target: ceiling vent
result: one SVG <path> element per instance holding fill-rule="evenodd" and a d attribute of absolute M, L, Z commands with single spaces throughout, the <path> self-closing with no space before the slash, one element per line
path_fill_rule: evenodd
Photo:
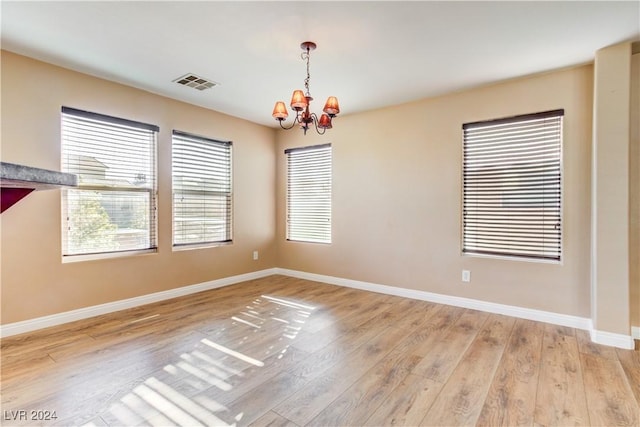
<path fill-rule="evenodd" d="M 210 80 L 191 73 L 190 73 L 173 80 L 173 81 L 179 84 L 193 88 L 201 91 L 209 89 L 220 84 Z"/>

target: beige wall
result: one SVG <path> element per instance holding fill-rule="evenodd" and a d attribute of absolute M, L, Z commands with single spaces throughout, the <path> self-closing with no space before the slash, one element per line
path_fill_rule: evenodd
<path fill-rule="evenodd" d="M 70 263 L 61 263 L 61 223 L 60 190 L 52 190 L 33 193 L 1 215 L 1 255 L 1 323 L 5 324 L 254 271 L 274 267 L 275 181 L 274 130 L 208 110 L 36 61 L 2 51 L 2 131 L 1 160 L 60 171 L 60 108 L 66 106 L 159 125 L 158 152 L 158 253 L 113 259 Z M 173 252 L 171 233 L 171 132 L 173 128 L 233 142 L 234 218 L 234 243 L 226 246 Z M 252 250 L 259 250 L 260 260 L 252 261 Z"/>
<path fill-rule="evenodd" d="M 590 315 L 590 180 L 593 66 L 582 66 L 379 110 L 337 118 L 330 133 L 322 137 L 291 131 L 277 133 L 277 263 L 280 267 L 376 283 L 586 317 Z M 461 127 L 463 123 L 555 109 L 565 108 L 563 156 L 564 183 L 563 214 L 563 260 L 562 265 L 475 257 L 461 255 Z M 330 141 L 333 145 L 333 241 L 331 245 L 285 242 L 285 148 L 315 144 Z M 471 270 L 471 283 L 461 283 L 461 269 Z M 344 109 L 348 109 L 348 100 L 342 100 Z"/>
<path fill-rule="evenodd" d="M 62 264 L 60 246 L 60 192 L 56 190 L 34 193 L 1 215 L 1 322 L 5 324 L 277 266 L 310 272 L 586 317 L 590 316 L 590 263 L 591 149 L 594 71 L 591 65 L 553 72 L 369 112 L 338 117 L 333 128 L 324 138 L 298 131 L 276 131 L 232 117 L 2 51 L 2 160 L 51 169 L 60 169 L 60 109 L 62 105 L 159 125 L 159 250 L 156 254 Z M 461 127 L 463 123 L 560 108 L 565 108 L 564 135 L 563 264 L 540 263 L 465 256 L 460 254 L 461 184 Z M 170 134 L 173 128 L 234 142 L 234 243 L 229 246 L 173 252 L 171 244 Z M 285 148 L 332 142 L 333 146 L 333 243 L 329 245 L 285 242 Z M 638 122 L 631 150 L 630 174 L 630 261 L 640 260 L 640 239 L 633 237 L 640 227 Z M 631 269 L 631 311 L 635 325 L 640 325 L 640 286 L 637 269 Z M 463 284 L 460 279 L 462 269 L 471 270 L 471 283 Z M 251 251 L 260 250 L 260 261 L 251 261 Z M 343 109 L 348 110 L 348 100 L 343 100 Z"/>
<path fill-rule="evenodd" d="M 591 287 L 592 299 L 591 318 L 595 329 L 619 334 L 630 335 L 630 270 L 629 266 L 630 246 L 630 202 L 629 191 L 630 111 L 631 43 L 625 42 L 598 50 L 595 55 L 594 75 L 593 134 L 592 239 L 592 264 Z"/>

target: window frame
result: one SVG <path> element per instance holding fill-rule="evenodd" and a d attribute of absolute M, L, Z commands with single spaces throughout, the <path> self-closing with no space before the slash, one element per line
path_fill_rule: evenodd
<path fill-rule="evenodd" d="M 149 161 L 146 165 L 150 173 L 151 182 L 148 187 L 136 187 L 132 185 L 119 185 L 112 182 L 108 185 L 101 185 L 97 183 L 84 183 L 79 179 L 77 187 L 70 189 L 62 189 L 61 193 L 62 229 L 62 262 L 71 262 L 128 256 L 138 254 L 156 253 L 158 245 L 157 196 L 157 155 L 159 127 L 155 125 L 108 115 L 62 106 L 61 111 L 61 170 L 73 173 L 79 172 L 68 168 L 71 164 L 69 157 L 74 155 L 92 157 L 98 162 L 101 162 L 94 157 L 83 153 L 81 149 L 76 155 L 72 144 L 65 144 L 65 121 L 67 117 L 71 120 L 96 122 L 96 128 L 112 126 L 112 130 L 116 131 L 125 127 L 134 129 L 138 132 L 148 131 L 149 146 L 148 157 Z M 79 194 L 85 192 L 94 192 L 105 194 L 118 192 L 127 193 L 148 193 L 148 225 L 146 238 L 149 244 L 139 248 L 108 250 L 101 250 L 70 253 L 69 248 L 69 222 L 71 221 L 69 213 L 69 199 L 72 192 Z M 96 150 L 99 145 L 93 145 L 86 151 Z"/>
<path fill-rule="evenodd" d="M 466 256 L 485 257 L 544 263 L 562 264 L 564 247 L 563 222 L 564 190 L 563 151 L 564 139 L 564 108 L 547 111 L 463 124 L 462 129 L 462 188 L 461 207 L 461 255 Z M 467 188 L 469 184 L 467 177 L 469 157 L 467 153 L 468 145 L 466 132 L 470 129 L 482 129 L 492 126 L 517 125 L 532 120 L 550 120 L 552 127 L 557 127 L 556 133 L 544 139 L 545 148 L 557 151 L 557 158 L 552 161 L 558 165 L 548 168 L 554 172 L 545 176 L 547 165 L 537 165 L 533 167 L 544 170 L 539 173 L 538 182 L 529 177 L 525 184 L 535 185 L 557 176 L 557 190 L 553 189 L 554 185 L 552 180 L 550 195 L 558 197 L 556 202 L 550 197 L 551 203 L 547 202 L 547 195 L 537 196 L 538 203 L 542 204 L 541 213 L 542 218 L 550 212 L 550 218 L 556 218 L 554 229 L 551 233 L 540 231 L 533 236 L 541 241 L 539 254 L 526 253 L 522 250 L 512 249 L 508 251 L 504 249 L 487 250 L 469 249 L 467 243 L 467 223 L 468 219 L 467 210 Z M 516 179 L 511 181 L 501 181 L 494 175 L 490 177 L 497 183 L 484 189 L 492 190 L 500 185 L 518 183 L 518 172 L 520 177 L 526 168 L 522 167 L 510 169 L 511 173 L 516 174 Z M 514 208 L 519 208 L 526 212 L 526 208 L 531 209 L 536 207 L 536 196 L 530 196 Z M 507 246 L 509 227 L 507 226 L 498 231 L 503 233 L 502 240 L 496 237 L 497 241 Z M 557 251 L 546 250 L 547 247 L 555 247 L 553 243 L 557 235 Z M 501 203 L 509 202 L 509 197 L 503 194 Z M 539 153 L 534 150 L 528 150 L 527 154 L 532 152 Z M 510 194 L 513 201 L 518 198 Z M 509 149 L 518 148 L 517 146 L 510 146 Z M 519 246 L 513 242 L 511 246 Z M 496 208 L 486 208 L 491 211 Z M 539 125 L 544 128 L 547 124 Z M 542 224 L 546 223 L 543 218 Z"/>
<path fill-rule="evenodd" d="M 172 133 L 171 164 L 171 177 L 172 187 L 171 192 L 172 218 L 171 222 L 172 226 L 172 244 L 173 250 L 182 250 L 211 247 L 232 244 L 233 242 L 234 203 L 233 180 L 233 142 L 220 140 L 174 129 Z M 224 172 L 228 171 L 228 192 L 210 190 L 206 190 L 206 195 L 217 195 L 227 197 L 227 206 L 228 220 L 225 225 L 226 238 L 221 240 L 203 240 L 195 242 L 176 243 L 176 206 L 175 202 L 176 192 L 176 184 L 175 180 L 176 176 L 175 147 L 176 138 L 188 138 L 193 142 L 200 143 L 204 145 L 211 144 L 228 150 L 228 166 Z M 196 196 L 204 191 L 186 190 L 185 194 L 191 194 Z"/>
<path fill-rule="evenodd" d="M 332 214 L 333 182 L 333 152 L 331 143 L 317 145 L 291 148 L 285 150 L 286 160 L 286 186 L 285 217 L 285 237 L 287 241 L 303 243 L 326 244 L 332 244 L 333 239 Z M 303 153 L 319 152 L 324 150 L 328 150 L 328 170 L 321 170 L 325 177 L 325 186 L 327 175 L 329 188 L 328 195 L 328 202 L 323 207 L 329 212 L 325 217 L 328 223 L 328 231 L 317 233 L 318 230 L 313 230 L 308 224 L 306 230 L 309 236 L 316 234 L 324 236 L 324 238 L 304 238 L 303 234 L 292 233 L 292 215 L 291 196 L 292 184 L 291 179 L 292 156 L 297 156 Z M 303 219 L 296 220 L 296 222 L 305 223 Z M 321 192 L 315 194 L 322 194 Z"/>

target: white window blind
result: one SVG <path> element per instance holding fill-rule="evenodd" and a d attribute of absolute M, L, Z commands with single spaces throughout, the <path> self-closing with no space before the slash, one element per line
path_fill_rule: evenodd
<path fill-rule="evenodd" d="M 287 240 L 323 243 L 331 243 L 331 207 L 332 167 L 332 153 L 330 144 L 284 150 L 287 157 Z"/>
<path fill-rule="evenodd" d="M 62 107 L 61 133 L 62 137 L 62 171 L 78 175 L 79 185 L 77 189 L 70 189 L 62 191 L 63 227 L 62 243 L 64 256 L 151 249 L 156 248 L 156 142 L 157 126 L 69 108 Z"/>
<path fill-rule="evenodd" d="M 546 112 L 484 122 L 471 123 L 463 125 L 464 140 L 463 189 L 463 253 L 470 253 L 554 260 L 561 260 L 562 233 L 561 226 L 561 158 L 563 109 Z"/>
<path fill-rule="evenodd" d="M 174 246 L 227 242 L 232 240 L 232 203 L 231 142 L 225 142 L 197 136 L 174 130 L 172 146 L 173 212 L 173 238 Z"/>

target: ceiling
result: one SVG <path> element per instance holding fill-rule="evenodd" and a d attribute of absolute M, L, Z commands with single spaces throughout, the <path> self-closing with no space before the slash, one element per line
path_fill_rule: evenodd
<path fill-rule="evenodd" d="M 302 89 L 307 67 L 300 57 L 300 43 L 310 39 L 319 45 L 310 58 L 312 109 L 319 113 L 328 95 L 339 97 L 342 115 L 397 104 L 502 80 L 593 61 L 595 50 L 618 42 L 640 39 L 640 1 L 593 1 L 473 2 L 399 1 L 288 2 L 198 1 L 84 2 L 72 1 L 19 2 L 1 1 L 1 41 L 3 49 L 269 126 L 277 126 L 270 113 L 276 100 L 289 101 L 293 89 Z M 220 84 L 204 92 L 177 84 L 173 80 L 190 72 Z"/>

